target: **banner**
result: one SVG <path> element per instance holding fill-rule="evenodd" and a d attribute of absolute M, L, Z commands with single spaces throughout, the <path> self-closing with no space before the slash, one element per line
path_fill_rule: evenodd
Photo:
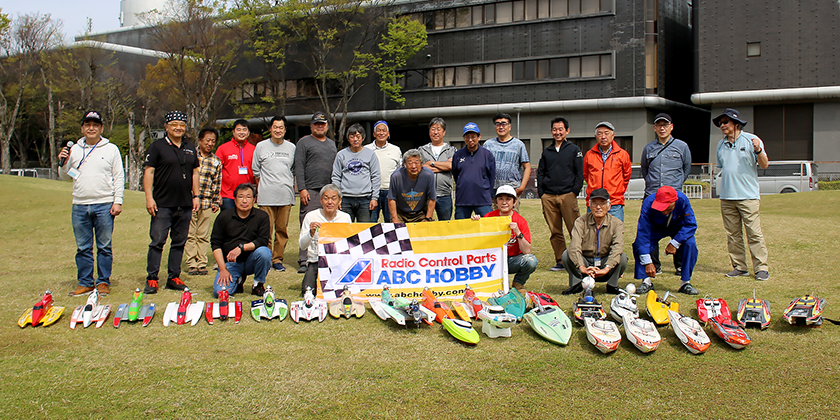
<path fill-rule="evenodd" d="M 361 300 L 378 296 L 385 285 L 394 297 L 419 298 L 426 286 L 441 300 L 460 300 L 468 284 L 479 296 L 488 296 L 500 289 L 507 292 L 507 258 L 505 245 L 510 238 L 510 217 L 491 217 L 478 220 L 461 220 L 402 224 L 324 223 L 319 230 L 319 297 L 326 299 L 336 298 L 346 286 Z"/>

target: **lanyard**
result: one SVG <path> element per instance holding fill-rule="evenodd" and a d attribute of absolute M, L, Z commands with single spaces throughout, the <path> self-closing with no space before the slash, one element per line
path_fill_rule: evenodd
<path fill-rule="evenodd" d="M 98 145 L 101 140 L 100 140 L 92 147 L 91 151 L 86 154 L 85 155 L 86 142 L 83 142 L 83 146 L 82 144 L 83 149 L 82 158 L 79 163 L 77 167 L 78 170 L 84 162 L 93 152 Z"/>
<path fill-rule="evenodd" d="M 182 179 L 186 179 L 186 154 L 182 152 L 180 155 L 177 150 L 181 147 L 176 147 L 167 136 L 166 141 L 172 148 L 173 153 L 175 153 L 176 158 L 180 165 L 182 175 Z M 182 160 L 181 155 L 184 155 Z M 182 140 L 182 146 L 183 144 L 183 138 Z"/>
<path fill-rule="evenodd" d="M 239 147 L 239 154 L 241 165 L 241 167 L 245 167 L 244 160 L 244 143 L 243 145 Z"/>
<path fill-rule="evenodd" d="M 595 251 L 596 257 L 600 257 L 600 230 L 601 226 L 597 226 L 599 227 L 596 227 L 596 247 Z"/>

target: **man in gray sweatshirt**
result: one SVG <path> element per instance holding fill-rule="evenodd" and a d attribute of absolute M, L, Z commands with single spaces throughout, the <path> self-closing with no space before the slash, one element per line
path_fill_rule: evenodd
<path fill-rule="evenodd" d="M 342 211 L 349 214 L 352 222 L 371 222 L 371 211 L 377 206 L 381 184 L 381 176 L 378 158 L 372 150 L 362 147 L 365 136 L 364 128 L 359 124 L 353 124 L 348 130 L 347 138 L 350 146 L 337 153 L 333 166 L 331 179 L 333 184 L 338 185 L 343 195 L 341 206 Z"/>
<path fill-rule="evenodd" d="M 311 134 L 303 137 L 297 143 L 295 153 L 295 165 L 294 172 L 298 191 L 300 195 L 300 205 L 299 220 L 301 224 L 307 212 L 321 208 L 319 193 L 320 189 L 331 182 L 331 173 L 337 150 L 334 140 L 327 137 L 328 126 L 325 113 L 319 111 L 313 114 L 310 125 Z M 307 250 L 303 249 L 299 251 L 298 262 L 300 266 L 299 273 L 306 272 Z"/>

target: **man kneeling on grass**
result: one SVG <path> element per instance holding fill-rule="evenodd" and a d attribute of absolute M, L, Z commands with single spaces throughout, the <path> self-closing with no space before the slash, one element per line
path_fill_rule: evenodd
<path fill-rule="evenodd" d="M 262 210 L 254 208 L 256 194 L 255 187 L 249 183 L 244 183 L 237 186 L 234 191 L 234 207 L 222 211 L 215 220 L 211 238 L 211 245 L 219 270 L 214 283 L 214 296 L 218 297 L 220 291 L 227 290 L 231 296 L 242 291 L 242 285 L 247 275 L 254 274 L 254 280 L 251 295 L 261 296 L 265 293 L 264 282 L 271 267 L 272 253 L 268 246 L 270 235 L 269 215 Z"/>
<path fill-rule="evenodd" d="M 508 272 L 514 274 L 513 287 L 520 290 L 524 289 L 524 285 L 537 267 L 538 261 L 535 255 L 531 254 L 531 236 L 528 224 L 525 218 L 513 210 L 517 199 L 516 190 L 511 186 L 505 185 L 498 188 L 494 197 L 495 204 L 498 209 L 485 214 L 484 217 L 505 216 L 511 217 L 511 239 L 507 242 L 508 265 Z M 481 216 L 473 215 L 472 220 L 479 220 Z"/>
<path fill-rule="evenodd" d="M 569 288 L 561 292 L 564 295 L 579 293 L 583 291 L 582 282 L 583 277 L 590 276 L 597 282 L 607 281 L 606 292 L 614 295 L 619 292 L 618 282 L 627 265 L 627 257 L 622 251 L 624 247 L 624 224 L 620 219 L 608 213 L 611 206 L 609 192 L 603 188 L 599 188 L 592 191 L 589 198 L 590 211 L 576 219 L 572 232 L 570 245 L 567 250 L 563 252 L 561 259 L 562 263 L 569 275 Z"/>
<path fill-rule="evenodd" d="M 334 184 L 328 184 L 320 189 L 320 198 L 321 208 L 313 210 L 306 214 L 301 225 L 299 243 L 300 249 L 307 249 L 307 268 L 302 283 L 301 295 L 305 293 L 307 287 L 311 287 L 313 291 L 317 288 L 318 264 L 318 235 L 319 229 L 323 223 L 335 222 L 344 223 L 351 223 L 350 215 L 338 210 L 342 198 L 342 194 L 338 186 Z"/>

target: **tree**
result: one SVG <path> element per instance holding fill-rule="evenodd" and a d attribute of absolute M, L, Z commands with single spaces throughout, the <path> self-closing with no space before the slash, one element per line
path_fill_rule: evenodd
<path fill-rule="evenodd" d="M 171 107 L 183 109 L 188 117 L 187 123 L 195 135 L 200 127 L 214 121 L 214 111 L 230 96 L 230 90 L 226 84 L 243 47 L 236 28 L 220 18 L 226 15 L 226 3 L 220 0 L 183 0 L 173 4 L 172 8 L 164 13 L 153 11 L 140 18 L 150 26 L 150 34 L 158 50 L 167 54 L 155 66 L 148 66 L 143 88 L 147 95 L 154 95 L 167 102 Z"/>
<path fill-rule="evenodd" d="M 0 13 L 0 57 L 5 57 L 0 60 L 0 153 L 2 153 L 2 168 L 4 173 L 9 173 L 11 169 L 10 143 L 16 127 L 24 96 L 25 88 L 31 84 L 33 78 L 38 71 L 38 61 L 42 52 L 50 50 L 61 43 L 61 24 L 53 21 L 49 14 L 44 15 L 36 14 L 19 16 L 15 21 L 11 21 L 8 16 Z"/>
<path fill-rule="evenodd" d="M 355 96 L 371 78 L 373 72 L 380 76 L 379 86 L 393 101 L 403 102 L 395 73 L 395 69 L 427 44 L 425 26 L 405 18 L 394 18 L 387 16 L 391 0 L 289 0 L 278 2 L 271 0 L 243 0 L 240 8 L 250 15 L 248 22 L 256 22 L 249 29 L 258 56 L 284 63 L 288 60 L 296 60 L 308 67 L 316 80 L 315 87 L 323 110 L 329 116 L 332 135 L 341 143 L 346 128 L 349 105 Z"/>

